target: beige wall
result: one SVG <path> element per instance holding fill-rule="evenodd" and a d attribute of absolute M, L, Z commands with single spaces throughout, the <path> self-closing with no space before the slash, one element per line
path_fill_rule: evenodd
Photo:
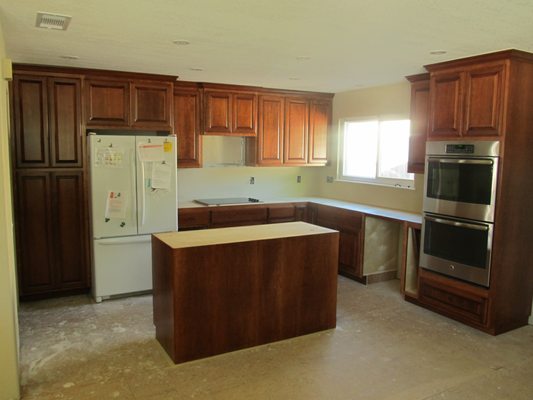
<path fill-rule="evenodd" d="M 397 84 L 339 93 L 334 96 L 333 106 L 332 133 L 329 144 L 331 165 L 321 170 L 318 177 L 317 189 L 320 196 L 342 200 L 413 212 L 422 212 L 423 175 L 415 175 L 415 190 L 393 188 L 382 186 L 336 181 L 332 183 L 326 183 L 326 176 L 336 177 L 337 164 L 339 119 L 353 117 L 363 117 L 395 115 L 394 116 L 409 118 L 410 100 L 410 88 L 408 82 Z"/>
<path fill-rule="evenodd" d="M 0 79 L 0 372 L 0 400 L 15 399 L 19 398 L 18 357 L 17 293 L 16 288 L 14 252 L 11 196 L 8 129 L 8 93 L 7 83 L 4 79 Z M 0 25 L 0 59 L 6 58 L 5 47 L 2 30 Z M 4 73 L 2 64 L 2 75 Z"/>
<path fill-rule="evenodd" d="M 178 198 L 180 202 L 201 198 L 240 197 L 253 197 L 263 199 L 286 197 L 312 196 L 317 194 L 316 185 L 317 177 L 320 167 L 215 167 L 211 168 L 178 169 Z M 249 179 L 252 175 L 255 179 L 255 184 L 249 184 Z M 297 183 L 297 175 L 302 176 L 301 183 Z"/>

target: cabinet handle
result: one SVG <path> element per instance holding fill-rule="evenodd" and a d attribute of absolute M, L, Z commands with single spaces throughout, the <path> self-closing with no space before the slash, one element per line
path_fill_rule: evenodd
<path fill-rule="evenodd" d="M 476 230 L 483 231 L 488 231 L 489 227 L 486 225 L 480 225 L 450 220 L 439 218 L 432 217 L 428 216 L 425 216 L 425 219 L 431 221 L 442 224 L 454 226 L 459 227 L 463 227 Z"/>

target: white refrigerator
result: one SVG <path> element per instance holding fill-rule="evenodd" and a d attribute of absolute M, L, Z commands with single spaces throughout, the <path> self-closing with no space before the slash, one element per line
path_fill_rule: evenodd
<path fill-rule="evenodd" d="M 89 133 L 91 219 L 92 235 L 92 291 L 95 301 L 99 302 L 112 296 L 152 290 L 151 233 L 177 231 L 177 175 L 176 142 L 175 136 L 148 136 L 108 135 Z"/>

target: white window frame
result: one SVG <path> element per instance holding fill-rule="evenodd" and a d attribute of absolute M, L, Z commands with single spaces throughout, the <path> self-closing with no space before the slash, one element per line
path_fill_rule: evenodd
<path fill-rule="evenodd" d="M 339 119 L 338 138 L 337 180 L 347 182 L 384 186 L 405 189 L 415 190 L 415 177 L 413 173 L 413 180 L 406 179 L 379 177 L 374 178 L 356 177 L 343 174 L 344 158 L 344 138 L 345 124 L 352 122 L 361 122 L 376 121 L 381 122 L 395 120 L 410 120 L 410 118 L 403 115 L 385 115 L 380 116 L 352 117 Z M 377 146 L 378 156 L 376 159 L 376 171 L 379 171 L 379 149 L 380 143 L 379 136 Z"/>

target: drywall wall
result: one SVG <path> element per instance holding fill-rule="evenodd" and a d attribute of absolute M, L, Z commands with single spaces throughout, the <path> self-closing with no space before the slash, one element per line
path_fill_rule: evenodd
<path fill-rule="evenodd" d="M 337 169 L 339 120 L 343 118 L 358 117 L 387 116 L 394 116 L 402 118 L 409 118 L 410 102 L 410 89 L 409 82 L 385 86 L 344 92 L 336 94 L 333 101 L 333 113 L 331 133 L 329 143 L 331 165 L 319 171 L 317 185 L 318 195 L 341 200 L 413 212 L 422 212 L 423 175 L 415 175 L 415 190 L 394 188 L 390 187 L 356 183 L 335 181 L 327 184 L 327 176 L 336 177 Z"/>
<path fill-rule="evenodd" d="M 178 202 L 190 201 L 194 199 L 207 198 L 236 197 L 251 197 L 263 199 L 308 196 L 314 196 L 318 194 L 316 187 L 319 171 L 323 167 L 214 167 L 210 168 L 178 169 Z M 301 183 L 297 183 L 297 176 L 301 176 Z M 254 177 L 254 184 L 250 184 L 250 177 Z"/>
<path fill-rule="evenodd" d="M 0 372 L 0 400 L 16 399 L 20 396 L 18 372 L 18 335 L 17 312 L 17 299 L 15 271 L 11 192 L 11 178 L 9 157 L 8 114 L 8 83 L 3 79 L 5 67 L 3 62 L 0 66 L 1 71 L 0 88 Z M 0 61 L 6 58 L 2 28 L 0 25 Z"/>

